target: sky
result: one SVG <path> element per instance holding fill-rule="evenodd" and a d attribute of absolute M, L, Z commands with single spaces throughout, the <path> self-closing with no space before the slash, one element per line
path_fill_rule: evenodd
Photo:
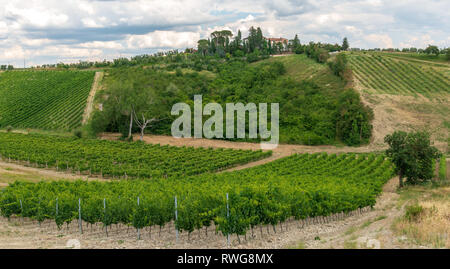
<path fill-rule="evenodd" d="M 12 64 L 17 67 L 29 66 L 62 62 L 69 63 L 83 61 L 99 61 L 169 50 L 196 47 L 196 43 L 199 39 L 208 37 L 210 33 L 216 30 L 227 29 L 236 34 L 238 30 L 242 31 L 243 36 L 247 36 L 250 26 L 261 27 L 265 36 L 272 37 L 284 37 L 292 40 L 297 33 L 302 43 L 317 42 L 341 43 L 343 38 L 347 36 L 351 47 L 367 48 L 412 47 L 424 48 L 430 43 L 441 48 L 450 47 L 450 0 L 342 0 L 338 1 L 324 0 L 279 0 L 275 1 L 257 0 L 225 0 L 221 1 L 173 0 L 144 1 L 124 0 L 120 1 L 108 0 L 22 0 L 0 0 L 0 64 Z"/>

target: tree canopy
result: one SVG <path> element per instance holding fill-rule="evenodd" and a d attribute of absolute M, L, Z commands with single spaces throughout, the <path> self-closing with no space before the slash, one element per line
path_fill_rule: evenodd
<path fill-rule="evenodd" d="M 342 46 L 342 50 L 347 50 L 349 49 L 349 45 L 347 37 L 344 37 Z"/>
<path fill-rule="evenodd" d="M 389 149 L 386 150 L 386 154 L 391 158 L 396 167 L 396 172 L 399 176 L 399 183 L 401 188 L 403 185 L 402 177 L 406 177 L 407 183 L 414 184 L 432 179 L 433 175 L 433 162 L 441 155 L 435 147 L 431 145 L 429 133 L 423 132 L 414 132 L 408 133 L 401 131 L 397 131 L 392 134 L 386 136 L 384 140 L 389 145 Z"/>

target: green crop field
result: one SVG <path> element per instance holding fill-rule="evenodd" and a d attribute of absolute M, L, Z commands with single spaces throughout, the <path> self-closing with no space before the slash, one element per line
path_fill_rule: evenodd
<path fill-rule="evenodd" d="M 128 143 L 123 142 L 93 139 L 82 139 L 52 135 L 0 133 L 0 152 L 2 160 L 16 160 L 25 161 L 31 165 L 39 167 L 52 167 L 62 170 L 69 170 L 73 172 L 100 175 L 107 177 L 140 177 L 144 178 L 191 175 L 219 170 L 239 164 L 243 164 L 269 156 L 271 152 L 244 150 L 220 149 L 213 149 L 165 146 L 146 144 L 140 142 Z"/>
<path fill-rule="evenodd" d="M 292 217 L 299 219 L 317 216 L 327 216 L 341 212 L 346 212 L 373 205 L 384 184 L 393 176 L 392 164 L 384 155 L 370 154 L 351 154 L 331 155 L 317 154 L 294 155 L 260 166 L 243 170 L 218 174 L 208 173 L 190 177 L 182 177 L 156 178 L 151 180 L 113 181 L 109 182 L 91 181 L 62 181 L 31 183 L 18 181 L 5 188 L 0 194 L 0 204 L 1 214 L 6 217 L 14 215 L 33 218 L 41 222 L 46 219 L 54 219 L 59 226 L 79 218 L 88 223 L 101 223 L 108 225 L 120 223 L 138 228 L 153 226 L 162 226 L 174 220 L 177 230 L 191 232 L 208 226 L 214 222 L 217 228 L 224 234 L 236 234 L 241 235 L 258 225 L 275 225 Z M 177 217 L 175 220 L 175 195 L 177 199 Z"/>
<path fill-rule="evenodd" d="M 4 128 L 10 126 L 17 128 L 32 128 L 54 130 L 70 130 L 80 126 L 83 114 L 94 77 L 95 72 L 89 71 L 9 71 L 0 74 L 0 128 Z"/>
<path fill-rule="evenodd" d="M 266 60 L 261 61 L 251 64 L 254 65 L 260 65 L 269 62 L 267 63 L 279 62 L 283 63 L 286 68 L 286 72 L 285 77 L 288 77 L 300 82 L 305 81 L 311 82 L 321 87 L 322 88 L 332 92 L 338 92 L 343 90 L 345 86 L 345 82 L 339 77 L 333 74 L 329 67 L 327 65 L 318 63 L 314 60 L 308 57 L 304 54 L 293 54 L 293 55 L 278 57 L 273 57 Z"/>
<path fill-rule="evenodd" d="M 405 60 L 395 55 L 385 54 L 380 53 L 376 54 L 372 53 L 351 53 L 349 59 L 354 74 L 362 86 L 364 88 L 372 92 L 416 96 L 419 94 L 429 98 L 441 97 L 450 93 L 450 67 L 443 65 L 435 66 L 434 64 L 425 62 Z"/>

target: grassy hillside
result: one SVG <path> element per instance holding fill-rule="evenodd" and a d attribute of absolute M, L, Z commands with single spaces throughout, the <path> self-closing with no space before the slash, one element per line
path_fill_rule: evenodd
<path fill-rule="evenodd" d="M 350 63 L 356 77 L 365 89 L 377 93 L 382 93 L 417 96 L 422 95 L 429 98 L 445 96 L 450 93 L 450 66 L 442 65 L 437 65 L 423 61 L 408 60 L 410 56 L 398 56 L 401 54 L 361 53 L 353 53 L 349 55 Z"/>
<path fill-rule="evenodd" d="M 279 57 L 272 57 L 266 60 L 261 61 L 253 64 L 258 65 L 263 63 L 282 62 L 286 68 L 286 72 L 285 76 L 293 79 L 300 82 L 303 81 L 307 81 L 312 82 L 324 89 L 327 89 L 333 91 L 341 91 L 345 86 L 345 82 L 339 77 L 334 75 L 330 69 L 327 65 L 318 63 L 314 60 L 309 58 L 304 54 L 296 54 L 292 55 Z"/>
<path fill-rule="evenodd" d="M 0 128 L 4 128 L 10 126 L 17 128 L 28 128 L 68 130 L 75 128 L 81 125 L 82 115 L 85 108 L 87 99 L 94 79 L 94 72 L 90 71 L 10 71 L 0 73 Z"/>
<path fill-rule="evenodd" d="M 445 151 L 446 143 L 450 133 L 450 121 L 448 115 L 450 115 L 450 64 L 444 63 L 438 58 L 408 53 L 352 52 L 347 54 L 354 77 L 355 86 L 360 92 L 364 100 L 372 107 L 375 116 L 373 136 L 376 144 L 382 144 L 385 135 L 396 130 L 410 131 L 415 130 L 429 131 L 438 148 Z"/>

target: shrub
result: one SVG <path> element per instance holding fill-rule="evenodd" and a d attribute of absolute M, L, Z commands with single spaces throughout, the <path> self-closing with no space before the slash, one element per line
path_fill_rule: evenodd
<path fill-rule="evenodd" d="M 347 57 L 344 53 L 339 53 L 335 58 L 333 61 L 328 62 L 328 65 L 335 75 L 339 76 L 342 78 L 348 62 Z"/>
<path fill-rule="evenodd" d="M 420 216 L 423 212 L 424 210 L 422 206 L 418 204 L 413 204 L 415 205 L 406 206 L 405 211 L 405 217 L 408 221 L 412 222 L 413 221 L 418 221 L 418 220 Z"/>
<path fill-rule="evenodd" d="M 6 129 L 7 132 L 11 132 L 13 129 L 13 127 L 11 126 L 7 126 Z"/>
<path fill-rule="evenodd" d="M 74 136 L 78 138 L 82 138 L 83 134 L 81 130 L 79 129 L 78 129 L 74 131 Z"/>
<path fill-rule="evenodd" d="M 256 53 L 251 53 L 247 55 L 247 61 L 250 63 L 258 61 L 258 57 L 259 58 Z"/>
<path fill-rule="evenodd" d="M 180 77 L 181 75 L 182 77 L 183 73 L 181 69 L 182 68 L 177 68 L 176 71 L 176 76 Z"/>
<path fill-rule="evenodd" d="M 304 47 L 303 46 L 299 46 L 295 49 L 295 53 L 298 54 L 303 54 L 304 52 Z"/>

